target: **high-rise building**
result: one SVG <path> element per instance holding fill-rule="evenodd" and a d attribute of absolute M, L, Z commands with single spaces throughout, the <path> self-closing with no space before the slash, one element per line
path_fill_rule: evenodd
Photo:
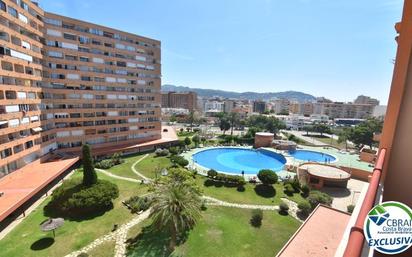
<path fill-rule="evenodd" d="M 197 106 L 197 94 L 194 92 L 163 92 L 162 95 L 162 108 L 180 108 L 187 109 L 190 111 L 196 110 Z"/>
<path fill-rule="evenodd" d="M 96 154 L 103 154 L 111 149 L 157 139 L 161 138 L 160 109 L 161 98 L 160 91 L 161 80 L 160 45 L 159 41 L 59 15 L 45 12 L 32 2 L 1 0 L 0 5 L 0 52 L 1 58 L 0 81 L 0 177 L 25 165 L 54 150 L 61 153 L 79 153 L 82 144 L 91 144 Z"/>
<path fill-rule="evenodd" d="M 266 104 L 268 104 L 264 101 L 254 101 L 253 104 L 253 112 L 258 113 L 264 113 L 266 110 Z"/>
<path fill-rule="evenodd" d="M 43 144 L 41 132 L 40 107 L 42 92 L 41 86 L 43 69 L 42 42 L 44 25 L 42 20 L 43 12 L 40 8 L 31 2 L 13 1 L 0 1 L 0 58 L 1 62 L 0 79 L 0 177 L 11 172 L 40 157 L 43 153 Z"/>
<path fill-rule="evenodd" d="M 375 106 L 379 105 L 379 100 L 369 97 L 369 96 L 360 95 L 355 99 L 354 103 L 357 104 L 367 104 Z"/>

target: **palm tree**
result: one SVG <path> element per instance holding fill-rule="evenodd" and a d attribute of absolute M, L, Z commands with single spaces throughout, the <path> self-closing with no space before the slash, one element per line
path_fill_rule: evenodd
<path fill-rule="evenodd" d="M 200 216 L 201 205 L 200 194 L 198 190 L 193 187 L 191 183 L 187 183 L 183 177 L 179 175 L 176 176 L 171 173 L 171 180 L 167 181 L 168 182 L 158 184 L 154 192 L 154 197 L 150 216 L 152 219 L 154 226 L 161 231 L 170 231 L 169 251 L 173 251 L 177 242 L 177 237 L 187 230 L 193 228 Z"/>

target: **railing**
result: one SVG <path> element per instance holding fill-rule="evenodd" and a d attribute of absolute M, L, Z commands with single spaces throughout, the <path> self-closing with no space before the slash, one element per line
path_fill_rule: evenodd
<path fill-rule="evenodd" d="M 359 214 L 353 227 L 351 228 L 347 245 L 343 257 L 360 257 L 362 253 L 362 250 L 365 238 L 364 236 L 363 229 L 364 222 L 367 215 L 372 208 L 375 202 L 375 199 L 379 185 L 386 153 L 386 149 L 384 148 L 380 150 L 375 167 L 372 174 L 367 192 L 363 201 Z"/>

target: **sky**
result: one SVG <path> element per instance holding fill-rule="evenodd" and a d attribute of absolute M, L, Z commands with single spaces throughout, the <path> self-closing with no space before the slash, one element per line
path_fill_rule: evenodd
<path fill-rule="evenodd" d="M 338 101 L 352 101 L 360 94 L 368 95 L 379 99 L 383 105 L 387 102 L 396 53 L 396 48 L 394 24 L 401 19 L 403 0 L 397 0 L 202 0 L 124 0 L 118 1 L 96 0 L 39 0 L 40 6 L 47 11 L 111 27 L 160 40 L 162 47 L 162 84 L 171 84 L 191 87 L 217 89 L 235 91 L 276 92 L 290 90 L 300 91 L 318 96 L 323 96 Z"/>

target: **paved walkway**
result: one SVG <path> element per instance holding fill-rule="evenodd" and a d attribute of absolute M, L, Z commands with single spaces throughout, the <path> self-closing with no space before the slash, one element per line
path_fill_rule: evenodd
<path fill-rule="evenodd" d="M 151 209 L 149 209 L 144 212 L 116 230 L 105 235 L 93 241 L 93 242 L 79 250 L 71 253 L 64 257 L 76 257 L 82 253 L 86 253 L 94 249 L 102 244 L 106 242 L 112 241 L 116 241 L 114 256 L 117 257 L 122 257 L 126 256 L 126 243 L 128 231 L 135 226 L 144 220 L 149 217 Z"/>
<path fill-rule="evenodd" d="M 134 173 L 138 176 L 144 179 L 145 184 L 146 183 L 152 180 L 149 178 L 148 178 L 136 170 L 135 166 L 141 161 L 150 155 L 148 154 L 147 154 L 145 155 L 134 163 L 133 164 L 131 167 L 131 168 L 133 172 Z"/>

